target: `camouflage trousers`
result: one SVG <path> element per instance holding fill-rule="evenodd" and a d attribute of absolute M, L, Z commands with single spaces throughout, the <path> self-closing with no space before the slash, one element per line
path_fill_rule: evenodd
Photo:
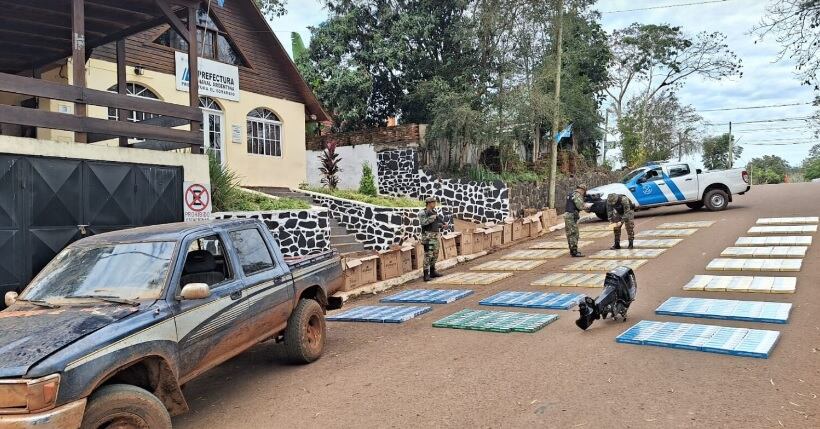
<path fill-rule="evenodd" d="M 426 232 L 428 233 L 422 233 L 421 241 L 424 251 L 424 257 L 423 266 L 426 271 L 437 262 L 439 251 L 439 238 L 440 234 L 438 233 Z"/>
<path fill-rule="evenodd" d="M 625 227 L 627 234 L 628 240 L 634 240 L 635 235 L 634 226 L 634 220 L 629 218 L 624 218 L 626 219 L 621 219 L 622 225 L 614 228 L 613 230 L 614 234 L 614 239 L 615 243 L 619 243 L 621 239 L 621 233 L 622 227 Z"/>
<path fill-rule="evenodd" d="M 577 224 L 579 217 L 578 215 L 569 213 L 564 213 L 565 226 L 565 230 L 567 238 L 568 245 L 570 250 L 573 251 L 577 250 L 578 243 L 579 239 L 579 232 Z"/>

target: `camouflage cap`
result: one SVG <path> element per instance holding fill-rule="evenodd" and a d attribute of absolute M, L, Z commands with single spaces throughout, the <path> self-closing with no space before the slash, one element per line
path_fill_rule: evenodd
<path fill-rule="evenodd" d="M 619 198 L 619 195 L 615 193 L 614 193 L 607 195 L 607 203 L 613 205 L 611 204 L 616 204 Z"/>
<path fill-rule="evenodd" d="M 429 196 L 425 199 L 425 203 L 428 203 L 437 202 L 437 198 L 433 196 Z"/>
<path fill-rule="evenodd" d="M 576 189 L 584 189 L 585 191 L 588 190 L 588 186 L 584 183 L 581 183 L 576 186 Z"/>

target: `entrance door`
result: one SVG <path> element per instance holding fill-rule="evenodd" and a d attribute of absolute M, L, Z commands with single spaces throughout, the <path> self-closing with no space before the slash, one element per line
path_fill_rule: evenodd
<path fill-rule="evenodd" d="M 225 165 L 226 160 L 224 150 L 224 115 L 219 105 L 213 99 L 206 97 L 200 97 L 200 106 L 203 111 L 203 130 L 204 146 L 207 151 L 214 154 L 221 165 Z"/>

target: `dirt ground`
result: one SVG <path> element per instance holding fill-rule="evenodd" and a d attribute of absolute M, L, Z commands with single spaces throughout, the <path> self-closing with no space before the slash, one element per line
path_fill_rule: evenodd
<path fill-rule="evenodd" d="M 576 311 L 543 311 L 560 315 L 560 320 L 533 334 L 504 334 L 432 328 L 431 323 L 463 308 L 479 308 L 478 301 L 501 290 L 537 290 L 529 282 L 547 273 L 558 271 L 572 260 L 564 257 L 493 285 L 472 287 L 476 294 L 449 305 L 436 305 L 433 311 L 403 324 L 329 323 L 326 356 L 309 366 L 291 366 L 281 363 L 277 344 L 263 344 L 215 369 L 184 387 L 192 412 L 174 419 L 175 428 L 225 427 L 330 428 L 446 427 L 645 428 L 820 428 L 820 298 L 820 233 L 806 255 L 794 295 L 688 292 L 681 289 L 695 274 L 704 274 L 707 263 L 746 232 L 758 217 L 820 215 L 820 185 L 816 184 L 760 185 L 744 196 L 738 196 L 725 212 L 690 211 L 684 206 L 640 212 L 636 220 L 637 231 L 668 221 L 717 220 L 716 225 L 703 229 L 636 271 L 640 290 L 627 322 L 598 321 L 585 333 L 574 326 Z M 644 319 L 781 330 L 781 338 L 769 360 L 615 343 L 615 337 L 629 326 Z M 793 302 L 790 324 L 780 325 L 656 316 L 653 310 L 670 296 L 746 299 Z M 609 239 L 598 239 L 583 251 L 590 253 L 611 246 Z M 508 249 L 449 271 L 463 270 L 502 254 Z M 550 291 L 576 291 L 595 295 L 598 289 L 545 288 Z M 380 296 L 371 296 L 345 305 L 375 304 Z M 424 286 L 419 281 L 388 292 Z"/>

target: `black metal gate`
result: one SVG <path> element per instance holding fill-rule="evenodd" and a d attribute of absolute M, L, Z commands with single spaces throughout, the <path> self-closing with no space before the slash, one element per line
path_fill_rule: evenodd
<path fill-rule="evenodd" d="M 0 293 L 22 289 L 62 248 L 86 235 L 139 226 L 183 221 L 182 201 L 183 171 L 181 167 L 156 166 L 122 163 L 0 154 Z"/>

